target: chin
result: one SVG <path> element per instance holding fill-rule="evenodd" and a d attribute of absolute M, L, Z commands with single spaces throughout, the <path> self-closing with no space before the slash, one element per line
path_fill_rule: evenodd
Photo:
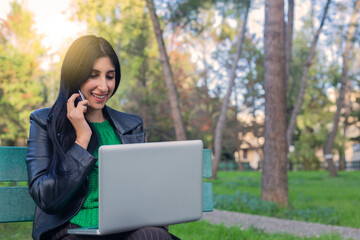
<path fill-rule="evenodd" d="M 93 111 L 101 110 L 105 107 L 105 103 L 104 105 L 100 105 L 96 104 L 94 107 L 93 105 L 88 107 Z"/>

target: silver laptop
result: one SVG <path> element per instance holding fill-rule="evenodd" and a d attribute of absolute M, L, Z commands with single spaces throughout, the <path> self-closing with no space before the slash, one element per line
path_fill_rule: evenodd
<path fill-rule="evenodd" d="M 68 229 L 69 234 L 103 235 L 128 231 L 147 226 L 161 226 L 199 220 L 202 216 L 202 178 L 203 144 L 201 140 L 192 140 L 188 141 L 161 142 L 153 143 L 127 144 L 100 146 L 99 151 L 99 226 L 95 228 Z"/>

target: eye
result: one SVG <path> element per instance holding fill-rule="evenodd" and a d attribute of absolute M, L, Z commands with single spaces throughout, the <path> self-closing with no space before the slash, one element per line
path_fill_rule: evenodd
<path fill-rule="evenodd" d="M 94 79 L 98 77 L 98 74 L 92 74 L 91 76 L 90 74 L 90 78 Z"/>
<path fill-rule="evenodd" d="M 105 77 L 109 80 L 115 79 L 113 78 L 116 76 L 113 75 L 108 75 Z"/>

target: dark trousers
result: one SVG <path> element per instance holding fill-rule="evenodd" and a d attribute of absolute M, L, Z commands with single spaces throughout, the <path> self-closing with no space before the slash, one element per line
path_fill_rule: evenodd
<path fill-rule="evenodd" d="M 165 227 L 146 227 L 142 228 L 132 231 L 127 232 L 108 235 L 101 236 L 83 235 L 78 235 L 68 234 L 66 230 L 74 228 L 79 228 L 79 225 L 68 223 L 64 225 L 45 233 L 42 239 L 57 240 L 165 240 L 180 239 L 175 236 L 169 233 Z"/>

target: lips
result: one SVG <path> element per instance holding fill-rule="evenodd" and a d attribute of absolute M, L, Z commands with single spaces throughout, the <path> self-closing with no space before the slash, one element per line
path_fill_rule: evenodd
<path fill-rule="evenodd" d="M 93 93 L 90 95 L 92 95 L 97 98 L 101 99 L 105 98 L 106 95 L 98 95 Z"/>
<path fill-rule="evenodd" d="M 100 101 L 104 101 L 105 100 L 106 94 L 104 95 L 100 95 L 92 93 L 90 94 L 96 99 L 94 100 Z"/>

